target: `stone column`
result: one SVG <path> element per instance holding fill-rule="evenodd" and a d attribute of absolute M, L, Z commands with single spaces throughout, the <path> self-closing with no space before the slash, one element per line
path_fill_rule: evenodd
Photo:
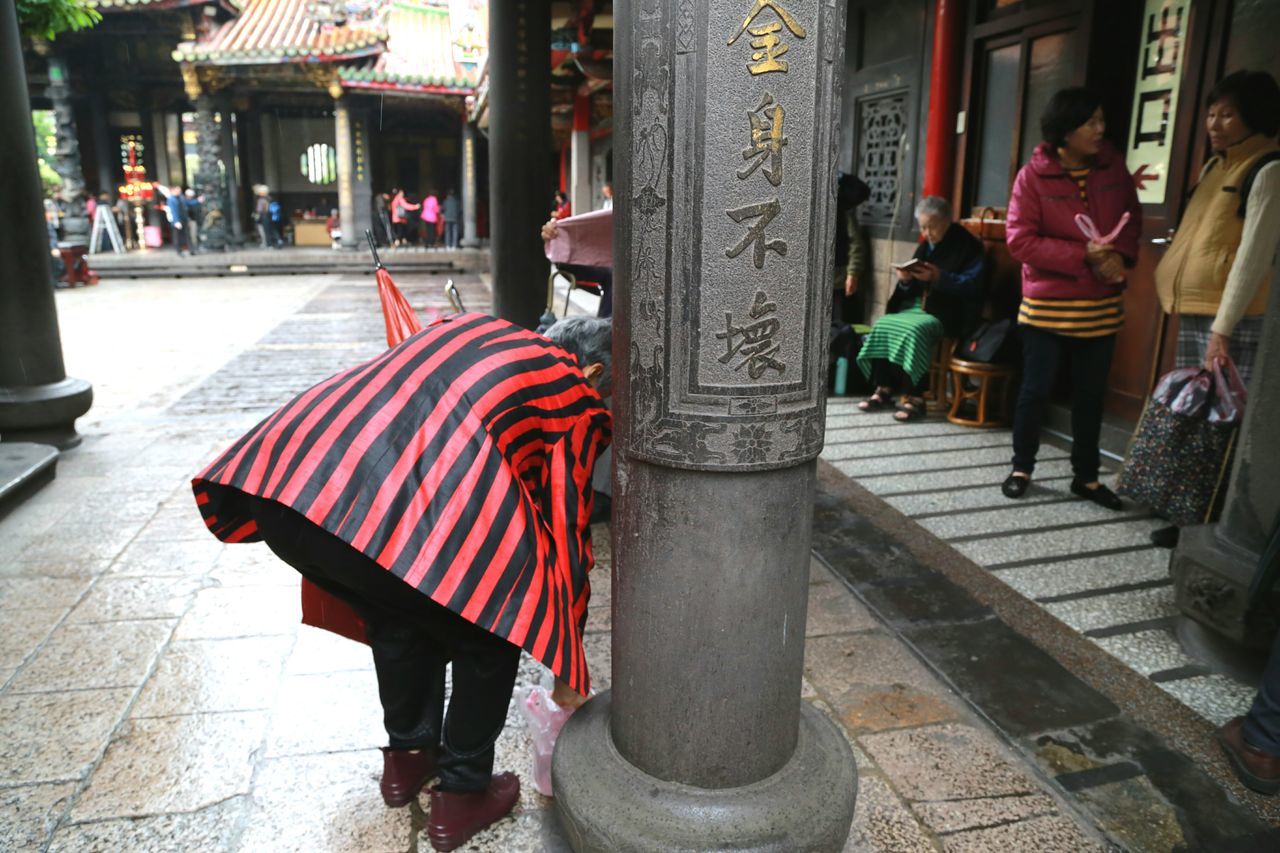
<path fill-rule="evenodd" d="M 81 442 L 74 428 L 75 419 L 86 412 L 92 401 L 92 388 L 87 382 L 65 376 L 50 267 L 49 242 L 46 231 L 22 49 L 14 3 L 0 1 L 0 121 L 9 131 L 0 134 L 0 187 L 0 315 L 0 441 L 39 441 L 65 449 Z"/>
<path fill-rule="evenodd" d="M 88 245 L 91 225 L 86 208 L 86 189 L 79 147 L 79 141 L 65 59 L 56 50 L 48 55 L 49 95 L 52 102 L 55 119 L 57 149 L 53 164 L 62 182 L 58 193 L 63 209 L 62 225 L 64 241 L 74 245 Z"/>
<path fill-rule="evenodd" d="M 540 230 L 551 208 L 550 134 L 550 0 L 490 0 L 489 102 L 490 128 L 490 244 L 494 311 L 497 316 L 531 329 L 535 328 L 545 307 L 546 289 L 540 278 L 547 268 Z"/>
<path fill-rule="evenodd" d="M 653 3 L 617 0 L 615 11 L 615 431 L 612 688 L 571 717 L 557 744 L 552 768 L 557 808 L 574 850 L 841 850 L 850 828 L 857 785 L 853 757 L 838 727 L 800 697 L 817 455 L 822 447 L 836 152 L 845 4 L 836 0 L 791 0 L 769 5 L 726 0 Z"/>
<path fill-rule="evenodd" d="M 221 118 L 219 132 L 224 194 L 225 218 L 229 224 L 229 238 L 231 243 L 238 246 L 244 243 L 244 233 L 241 213 L 240 190 L 237 166 L 237 151 L 233 126 L 233 108 L 229 97 L 223 96 L 218 103 L 218 112 Z"/>
<path fill-rule="evenodd" d="M 478 185 L 476 161 L 477 130 L 463 115 L 462 160 L 462 182 L 461 191 L 463 210 L 463 229 L 460 244 L 462 248 L 475 248 L 479 246 L 477 223 L 477 197 Z"/>
<path fill-rule="evenodd" d="M 570 157 L 570 188 L 569 192 L 572 212 L 576 215 L 593 210 L 593 199 L 590 162 L 590 97 L 582 94 L 575 94 L 574 102 Z"/>
<path fill-rule="evenodd" d="M 228 229 L 223 207 L 222 187 L 223 179 L 218 165 L 222 160 L 222 140 L 216 119 L 213 98 L 200 81 L 195 68 L 189 65 L 182 65 L 182 72 L 187 96 L 195 104 L 196 114 L 198 161 L 197 174 L 191 179 L 197 192 L 204 195 L 204 221 L 201 232 L 205 250 L 220 251 L 227 249 Z"/>
<path fill-rule="evenodd" d="M 1254 365 L 1249 399 L 1237 444 L 1234 465 L 1223 512 L 1219 523 L 1183 529 L 1172 563 L 1177 603 L 1183 614 L 1231 640 L 1254 649 L 1268 649 L 1277 629 L 1280 595 L 1274 593 L 1249 607 L 1249 590 L 1267 540 L 1280 516 L 1280 444 L 1275 437 L 1280 430 L 1280 394 L 1262 384 L 1262 376 L 1280 376 L 1280 287 L 1273 287 L 1265 317 L 1264 331 Z M 1280 262 L 1272 273 L 1272 281 L 1280 280 Z"/>
<path fill-rule="evenodd" d="M 341 245 L 345 249 L 363 249 L 367 244 L 363 233 L 372 225 L 372 190 L 369 173 L 367 120 L 362 112 L 351 109 L 349 96 L 342 95 L 340 86 L 335 83 L 330 92 L 335 93 L 335 123 L 339 196 L 339 207 L 342 229 Z"/>
<path fill-rule="evenodd" d="M 113 142 L 108 120 L 106 96 L 102 91 L 95 91 L 91 99 L 92 133 L 97 170 L 98 193 L 107 192 L 114 202 L 117 192 L 117 188 L 122 182 L 118 165 L 120 157 L 117 145 Z"/>

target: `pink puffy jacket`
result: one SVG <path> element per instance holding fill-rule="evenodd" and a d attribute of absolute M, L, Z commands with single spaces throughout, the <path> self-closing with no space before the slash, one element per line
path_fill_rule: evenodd
<path fill-rule="evenodd" d="M 1007 215 L 1006 240 L 1011 255 L 1022 263 L 1022 294 L 1034 298 L 1102 299 L 1116 295 L 1123 287 L 1098 278 L 1086 262 L 1087 239 L 1073 220 L 1077 213 L 1087 213 L 1103 235 L 1113 230 L 1126 210 L 1131 218 L 1112 244 L 1131 267 L 1136 260 L 1143 218 L 1133 179 L 1117 149 L 1104 139 L 1087 179 L 1088 208 L 1082 203 L 1076 183 L 1060 164 L 1055 150 L 1045 141 L 1036 147 L 1030 162 L 1019 171 L 1013 187 Z"/>

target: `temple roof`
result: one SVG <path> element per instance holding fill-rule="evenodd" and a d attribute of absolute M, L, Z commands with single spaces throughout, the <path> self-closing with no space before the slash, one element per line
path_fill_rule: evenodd
<path fill-rule="evenodd" d="M 242 7 L 244 0 L 90 0 L 90 5 L 104 13 L 174 9 L 205 5 L 218 5 L 231 12 L 235 12 Z"/>
<path fill-rule="evenodd" d="M 317 13 L 317 6 L 327 10 L 332 6 L 309 0 L 245 0 L 242 13 L 194 42 L 181 43 L 175 53 L 176 60 L 203 64 L 232 65 L 254 65 L 284 62 L 333 62 L 375 56 L 383 52 L 387 38 L 381 8 L 372 9 L 371 14 L 347 19 Z"/>
<path fill-rule="evenodd" d="M 386 21 L 387 39 L 386 50 L 373 61 L 359 66 L 346 66 L 339 71 L 344 86 L 352 88 L 468 93 L 474 89 L 480 60 L 487 46 L 487 24 L 482 3 L 409 0 L 392 0 Z"/>
<path fill-rule="evenodd" d="M 180 44 L 174 54 L 175 60 L 202 65 L 262 66 L 283 63 L 339 62 L 338 77 L 345 88 L 462 95 L 472 93 L 487 46 L 487 1 L 478 0 L 238 0 L 244 4 L 239 15 L 194 41 Z M 134 0 L 138 2 L 180 2 L 184 0 Z M 109 0 L 118 4 L 131 0 Z"/>

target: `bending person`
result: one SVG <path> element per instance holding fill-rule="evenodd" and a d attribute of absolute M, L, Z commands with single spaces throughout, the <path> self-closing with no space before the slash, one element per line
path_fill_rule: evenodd
<path fill-rule="evenodd" d="M 590 528 L 592 468 L 610 438 L 611 417 L 603 402 L 609 391 L 611 331 L 609 321 L 578 317 L 558 322 L 544 337 L 488 315 L 462 314 L 438 322 L 380 356 L 313 386 L 240 439 L 192 482 L 196 500 L 210 530 L 225 543 L 261 541 L 315 585 L 348 603 L 363 619 L 374 660 L 389 745 L 385 750 L 381 792 L 388 806 L 405 806 L 437 774 L 441 782 L 430 793 L 428 835 L 435 850 L 451 850 L 511 811 L 519 796 L 519 780 L 513 773 L 492 774 L 495 743 L 504 727 L 522 647 L 582 697 L 590 692 L 583 643 L 593 559 Z M 452 696 L 445 711 L 445 672 L 452 662 Z"/>
<path fill-rule="evenodd" d="M 981 314 L 985 263 L 982 243 L 954 221 L 951 206 L 945 199 L 933 196 L 922 199 L 915 210 L 922 238 L 913 258 L 919 262 L 898 270 L 898 282 L 887 306 L 887 313 L 874 326 L 863 342 L 856 364 L 876 388 L 872 395 L 858 404 L 863 411 L 871 411 L 892 405 L 894 396 L 902 395 L 895 418 L 903 422 L 914 420 L 927 414 L 923 395 L 933 354 L 943 336 L 960 340 L 974 329 Z"/>

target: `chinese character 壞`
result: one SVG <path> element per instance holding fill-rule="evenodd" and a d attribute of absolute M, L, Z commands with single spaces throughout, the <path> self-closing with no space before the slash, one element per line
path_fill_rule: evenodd
<path fill-rule="evenodd" d="M 766 178 L 775 188 L 781 184 L 783 176 L 782 147 L 787 144 L 787 139 L 783 134 L 784 111 L 782 106 L 774 101 L 772 95 L 766 92 L 755 109 L 747 112 L 751 127 L 751 145 L 742 150 L 742 159 L 753 162 L 736 173 L 740 179 L 745 179 L 768 160 L 768 164 L 763 170 Z"/>
<path fill-rule="evenodd" d="M 735 258 L 743 252 L 747 246 L 753 243 L 753 263 L 758 270 L 763 268 L 766 250 L 772 250 L 785 258 L 787 251 L 787 243 L 782 240 L 768 240 L 764 230 L 780 211 L 779 199 L 775 198 L 769 201 L 750 205 L 726 211 L 727 215 L 735 222 L 740 223 L 749 218 L 759 217 L 759 221 L 748 229 L 747 233 L 735 246 L 726 249 L 725 253 L 728 258 Z"/>
<path fill-rule="evenodd" d="M 726 352 L 718 361 L 726 364 L 736 357 L 742 358 L 733 368 L 736 372 L 746 365 L 748 374 L 752 380 L 759 380 L 767 370 L 774 370 L 781 374 L 785 371 L 785 364 L 775 358 L 781 346 L 773 340 L 781 325 L 777 318 L 768 316 L 776 312 L 776 303 L 769 301 L 764 291 L 757 291 L 749 315 L 753 322 L 735 327 L 731 313 L 726 312 L 726 331 L 716 333 L 717 339 L 725 340 Z"/>
<path fill-rule="evenodd" d="M 726 44 L 733 45 L 745 31 L 754 36 L 749 43 L 754 50 L 752 57 L 754 64 L 748 62 L 748 69 L 752 75 L 774 72 L 787 73 L 788 64 L 779 58 L 790 50 L 787 45 L 782 44 L 778 35 L 784 25 L 797 38 L 805 38 L 806 32 L 799 22 L 775 0 L 756 0 L 739 29 Z M 780 20 L 756 26 L 751 25 L 766 8 L 771 8 Z"/>

